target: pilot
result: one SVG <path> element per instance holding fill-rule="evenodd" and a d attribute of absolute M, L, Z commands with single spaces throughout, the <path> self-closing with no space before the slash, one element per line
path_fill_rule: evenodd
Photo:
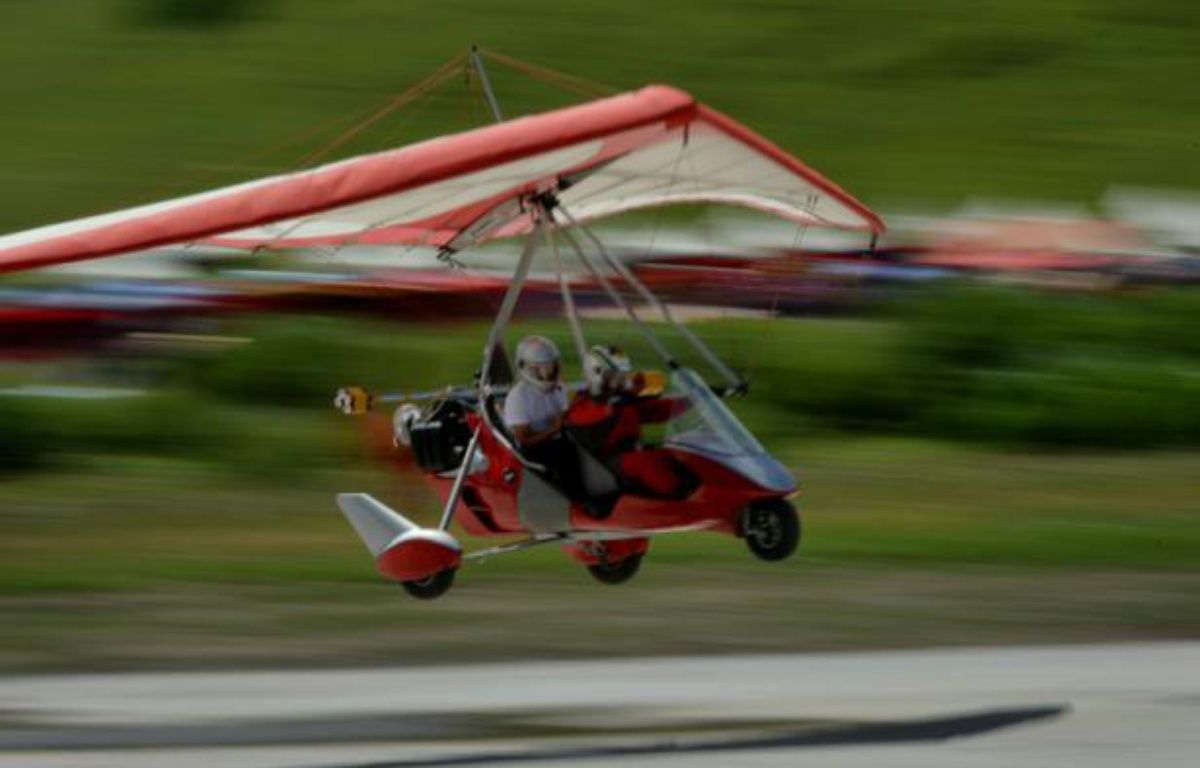
<path fill-rule="evenodd" d="M 552 341 L 542 336 L 532 335 L 522 339 L 517 347 L 516 358 L 519 380 L 506 397 L 504 407 L 504 422 L 516 441 L 519 451 L 526 460 L 544 466 L 550 480 L 571 500 L 587 506 L 590 502 L 585 491 L 577 454 L 562 433 L 563 418 L 568 405 L 566 388 L 560 378 L 561 362 L 559 351 Z"/>
<path fill-rule="evenodd" d="M 509 391 L 504 404 L 504 421 L 524 455 L 532 461 L 543 463 L 539 458 L 545 456 L 551 443 L 561 438 L 562 419 L 568 404 L 565 387 L 560 379 L 561 359 L 556 345 L 544 336 L 532 335 L 524 338 L 519 342 L 516 353 L 519 382 Z"/>
<path fill-rule="evenodd" d="M 641 445 L 642 425 L 648 423 L 663 423 L 677 416 L 687 407 L 684 401 L 673 398 L 639 396 L 644 384 L 641 375 L 633 372 L 629 359 L 616 346 L 598 345 L 590 349 L 586 362 L 587 390 L 578 394 L 567 411 L 565 425 L 577 441 L 612 470 L 625 490 L 644 495 L 671 498 L 680 497 L 686 489 L 685 471 L 668 451 L 646 448 Z"/>

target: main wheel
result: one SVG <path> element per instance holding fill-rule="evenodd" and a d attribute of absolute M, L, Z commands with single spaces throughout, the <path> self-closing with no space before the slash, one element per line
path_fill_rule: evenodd
<path fill-rule="evenodd" d="M 639 570 L 644 555 L 636 554 L 612 563 L 606 562 L 595 565 L 588 566 L 588 570 L 594 578 L 603 583 L 613 585 L 619 584 L 629 581 Z"/>
<path fill-rule="evenodd" d="M 783 499 L 772 499 L 756 502 L 746 511 L 742 531 L 751 552 L 759 558 L 766 561 L 778 561 L 788 558 L 796 549 L 801 539 L 801 524 L 799 516 L 792 504 Z"/>
<path fill-rule="evenodd" d="M 409 595 L 422 600 L 430 600 L 439 597 L 449 590 L 455 579 L 456 569 L 451 568 L 439 572 L 421 580 L 401 582 L 401 585 Z"/>

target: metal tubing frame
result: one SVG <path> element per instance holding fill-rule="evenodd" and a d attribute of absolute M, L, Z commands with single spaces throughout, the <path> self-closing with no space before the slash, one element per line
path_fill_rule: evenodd
<path fill-rule="evenodd" d="M 561 257 L 557 242 L 554 237 L 554 223 L 551 216 L 547 225 L 543 230 L 547 244 L 553 255 L 564 311 L 569 324 L 580 365 L 584 366 L 587 356 L 587 345 L 568 280 L 563 269 Z"/>
<path fill-rule="evenodd" d="M 554 543 L 561 543 L 570 539 L 564 534 L 546 534 L 536 536 L 508 544 L 475 551 L 464 555 L 463 559 L 467 561 L 482 560 L 494 556 L 527 549 L 537 546 Z"/>
<path fill-rule="evenodd" d="M 452 524 L 456 507 L 461 495 L 462 490 L 466 478 L 469 473 L 479 442 L 483 425 L 481 421 L 476 427 L 465 453 L 462 462 L 451 489 L 439 523 L 439 530 L 448 531 Z"/>
<path fill-rule="evenodd" d="M 568 229 L 558 230 L 572 247 L 580 261 L 589 272 L 600 284 L 602 288 L 609 297 L 629 318 L 643 335 L 654 350 L 668 367 L 675 368 L 678 364 L 668 350 L 653 332 L 637 314 L 633 307 L 628 304 L 607 278 L 595 265 Z"/>
<path fill-rule="evenodd" d="M 561 212 L 571 225 L 580 229 L 595 246 L 604 261 L 641 295 L 644 300 L 657 309 L 664 319 L 677 330 L 710 365 L 737 391 L 744 391 L 747 383 L 723 362 L 702 340 L 675 319 L 667 306 L 663 303 L 618 259 L 611 254 L 600 239 L 587 227 L 577 220 L 564 208 L 560 206 L 556 209 Z"/>
<path fill-rule="evenodd" d="M 478 407 L 481 415 L 481 421 L 476 427 L 455 478 L 442 513 L 438 529 L 448 531 L 452 523 L 455 510 L 477 449 L 482 429 L 488 421 L 486 413 L 490 370 L 498 342 L 513 314 L 520 294 L 526 281 L 544 226 L 543 210 L 539 207 L 533 210 L 534 228 L 527 240 L 521 254 L 514 275 L 488 337 L 484 351 L 483 364 L 480 374 Z"/>
<path fill-rule="evenodd" d="M 530 269 L 545 222 L 540 206 L 532 212 L 534 219 L 534 228 L 527 239 L 509 287 L 505 294 L 499 311 L 488 336 L 484 352 L 483 367 L 480 373 L 480 385 L 481 395 L 485 395 L 489 383 L 490 367 L 492 362 L 496 345 L 512 317 L 517 301 L 527 279 Z"/>

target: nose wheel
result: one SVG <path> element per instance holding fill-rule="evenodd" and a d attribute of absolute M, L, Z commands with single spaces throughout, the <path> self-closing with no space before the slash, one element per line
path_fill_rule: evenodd
<path fill-rule="evenodd" d="M 799 516 L 792 504 L 782 498 L 757 502 L 749 507 L 743 517 L 742 533 L 752 554 L 765 561 L 778 561 L 788 558 L 797 548 L 801 538 L 801 524 Z"/>
<path fill-rule="evenodd" d="M 604 562 L 588 567 L 589 572 L 597 580 L 603 583 L 613 585 L 619 584 L 629 581 L 639 571 L 643 556 L 638 553 L 612 563 Z"/>

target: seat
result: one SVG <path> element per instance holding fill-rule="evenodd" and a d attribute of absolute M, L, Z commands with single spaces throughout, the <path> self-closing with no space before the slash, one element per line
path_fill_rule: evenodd
<path fill-rule="evenodd" d="M 606 496 L 616 493 L 620 490 L 620 484 L 615 475 L 609 468 L 576 440 L 569 432 L 563 432 L 575 450 L 580 469 L 580 475 L 585 492 L 590 497 L 597 498 Z"/>
<path fill-rule="evenodd" d="M 493 393 L 487 395 L 484 400 L 484 408 L 486 412 L 486 421 L 495 433 L 515 448 L 515 439 L 504 423 L 502 413 L 503 395 Z"/>
<path fill-rule="evenodd" d="M 602 497 L 619 491 L 620 485 L 613 472 L 575 440 L 568 432 L 563 432 L 565 437 L 574 450 L 584 492 L 590 497 Z M 484 401 L 487 421 L 493 432 L 520 461 L 526 468 L 534 471 L 544 480 L 555 486 L 545 466 L 528 460 L 520 451 L 512 434 L 504 424 L 501 409 L 503 397 L 492 393 Z"/>

